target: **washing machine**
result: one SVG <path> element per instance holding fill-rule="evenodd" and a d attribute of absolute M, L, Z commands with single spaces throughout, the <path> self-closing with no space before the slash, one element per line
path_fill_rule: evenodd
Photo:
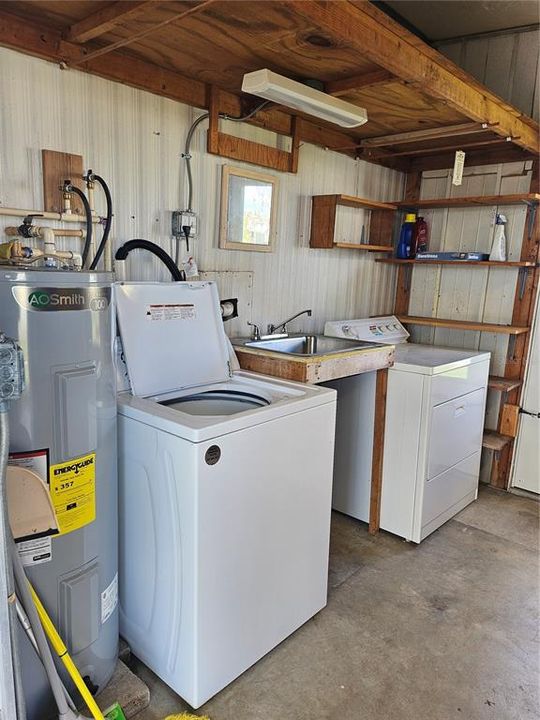
<path fill-rule="evenodd" d="M 409 333 L 394 316 L 353 320 L 333 321 L 325 324 L 326 335 L 395 344 L 395 362 L 388 372 L 380 524 L 381 528 L 418 544 L 477 497 L 490 353 L 408 343 Z M 366 373 L 326 383 L 338 392 L 333 498 L 333 508 L 365 522 L 369 522 L 372 450 L 374 441 L 375 373 Z"/>
<path fill-rule="evenodd" d="M 118 394 L 120 517 L 120 627 L 133 652 L 192 707 L 198 708 L 323 608 L 326 604 L 336 399 L 333 389 L 303 385 L 231 369 L 231 356 L 223 328 L 216 286 L 211 282 L 186 283 L 126 283 L 115 286 L 119 325 L 132 391 Z"/>

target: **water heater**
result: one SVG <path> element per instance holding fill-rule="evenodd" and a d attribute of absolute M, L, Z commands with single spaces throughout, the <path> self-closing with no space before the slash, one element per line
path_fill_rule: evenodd
<path fill-rule="evenodd" d="M 18 545 L 28 575 L 65 642 L 81 674 L 93 691 L 102 688 L 109 680 L 115 667 L 118 647 L 117 566 L 116 392 L 113 353 L 114 313 L 110 273 L 33 270 L 0 267 L 0 327 L 7 335 L 17 339 L 24 352 L 27 385 L 21 399 L 12 405 L 9 415 L 11 432 L 10 464 L 21 466 L 40 476 L 49 491 L 57 524 L 45 533 L 25 536 Z M 28 720 L 43 720 L 53 706 L 44 673 L 26 637 L 21 631 L 20 640 Z"/>

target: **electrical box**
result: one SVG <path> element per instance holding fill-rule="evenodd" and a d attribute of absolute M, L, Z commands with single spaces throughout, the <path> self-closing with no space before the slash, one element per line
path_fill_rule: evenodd
<path fill-rule="evenodd" d="M 23 355 L 21 349 L 15 341 L 0 332 L 0 405 L 5 401 L 15 400 L 19 398 L 25 386 L 24 363 Z"/>
<path fill-rule="evenodd" d="M 195 238 L 197 235 L 198 225 L 197 220 L 197 216 L 194 212 L 187 210 L 178 210 L 172 212 L 172 227 L 171 234 L 178 239 L 185 239 L 186 235 L 183 227 L 190 227 L 189 238 Z"/>

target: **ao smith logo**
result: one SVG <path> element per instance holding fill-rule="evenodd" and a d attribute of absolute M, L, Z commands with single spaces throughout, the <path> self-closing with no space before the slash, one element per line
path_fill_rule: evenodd
<path fill-rule="evenodd" d="M 60 306 L 76 306 L 80 308 L 85 306 L 85 298 L 83 294 L 78 293 L 62 294 L 54 292 L 50 293 L 43 291 L 33 291 L 28 297 L 28 302 L 30 306 L 37 308 L 42 308 Z"/>
<path fill-rule="evenodd" d="M 110 305 L 111 289 L 106 287 L 76 287 L 72 288 L 44 287 L 34 287 L 14 286 L 12 290 L 13 295 L 20 306 L 27 310 L 40 311 L 79 311 L 83 310 L 98 311 L 105 311 Z"/>
<path fill-rule="evenodd" d="M 54 468 L 54 475 L 55 477 L 63 475 L 67 473 L 74 473 L 75 475 L 79 474 L 80 470 L 84 468 L 89 466 L 94 465 L 94 459 L 93 457 L 87 458 L 79 462 L 75 462 L 68 465 L 65 465 L 59 468 Z"/>

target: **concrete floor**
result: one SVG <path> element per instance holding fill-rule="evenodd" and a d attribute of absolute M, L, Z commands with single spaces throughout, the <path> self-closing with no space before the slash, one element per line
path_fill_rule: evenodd
<path fill-rule="evenodd" d="M 523 720 L 540 717 L 538 682 L 538 606 L 539 590 L 538 545 L 539 506 L 536 501 L 482 488 L 478 500 L 416 547 L 384 532 L 373 538 L 367 534 L 366 525 L 336 513 L 333 518 L 328 605 L 325 609 L 197 712 L 214 720 L 459 720 Z M 151 704 L 135 720 L 158 720 L 190 708 L 135 658 L 131 666 L 151 688 Z"/>

